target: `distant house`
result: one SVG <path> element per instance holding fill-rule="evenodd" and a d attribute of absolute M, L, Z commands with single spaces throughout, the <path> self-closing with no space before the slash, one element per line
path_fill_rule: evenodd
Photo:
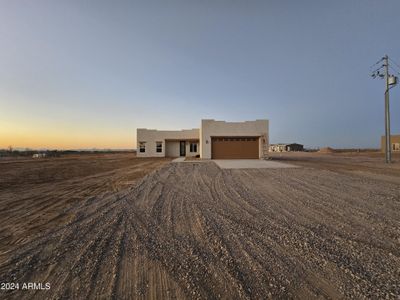
<path fill-rule="evenodd" d="M 304 151 L 304 146 L 302 144 L 292 143 L 293 144 L 288 144 L 286 148 L 287 148 L 287 151 Z"/>
<path fill-rule="evenodd" d="M 391 145 L 391 150 L 394 152 L 400 152 L 400 135 L 391 135 L 390 143 Z M 381 139 L 381 151 L 384 152 L 385 152 L 386 146 L 386 140 L 385 136 L 382 136 Z"/>
<path fill-rule="evenodd" d="M 286 144 L 270 144 L 269 148 L 269 152 L 286 152 Z"/>
<path fill-rule="evenodd" d="M 292 144 L 271 144 L 269 147 L 269 152 L 291 152 L 300 151 L 304 151 L 304 146 L 300 144 L 294 143 L 290 143 Z"/>
<path fill-rule="evenodd" d="M 47 156 L 47 154 L 45 153 L 36 153 L 34 154 L 33 154 L 32 158 L 36 159 L 39 158 L 43 158 Z"/>

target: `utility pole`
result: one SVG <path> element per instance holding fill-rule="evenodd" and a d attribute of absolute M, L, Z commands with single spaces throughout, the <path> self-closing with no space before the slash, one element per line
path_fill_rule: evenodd
<path fill-rule="evenodd" d="M 385 94 L 384 92 L 385 100 L 385 159 L 386 163 L 391 163 L 391 145 L 390 122 L 389 98 L 389 90 L 395 86 L 396 86 L 398 78 L 394 75 L 389 75 L 389 60 L 394 61 L 387 56 L 389 55 L 386 55 L 371 67 L 373 67 L 379 64 L 383 61 L 383 64 L 373 71 L 371 75 L 374 78 L 378 78 L 385 79 Z M 382 74 L 381 69 L 384 68 L 384 74 Z"/>
<path fill-rule="evenodd" d="M 390 141 L 391 137 L 390 130 L 390 120 L 389 99 L 389 62 L 388 55 L 384 55 L 385 79 L 386 83 L 385 96 L 385 136 L 386 142 L 385 153 L 385 157 L 386 163 L 391 163 L 391 145 Z"/>

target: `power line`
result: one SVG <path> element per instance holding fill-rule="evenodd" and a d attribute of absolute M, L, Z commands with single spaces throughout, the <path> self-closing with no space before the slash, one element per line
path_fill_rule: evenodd
<path fill-rule="evenodd" d="M 396 65 L 396 66 L 400 68 L 400 66 L 397 62 L 396 64 L 396 61 L 395 61 L 391 58 L 388 59 Z"/>
<path fill-rule="evenodd" d="M 383 65 L 378 68 L 370 72 L 374 73 L 378 71 L 384 67 L 384 65 Z"/>
<path fill-rule="evenodd" d="M 382 74 L 380 70 L 385 66 L 384 64 L 382 65 L 378 68 L 373 71 L 371 71 L 371 77 L 375 78 L 377 77 L 382 79 L 384 77 L 383 72 Z"/>
<path fill-rule="evenodd" d="M 396 66 L 389 65 L 388 63 L 388 67 L 395 73 L 400 75 L 400 65 L 398 64 L 392 59 L 388 57 L 388 59 Z M 372 71 L 371 70 L 371 75 L 373 78 L 380 77 L 381 77 L 382 79 L 383 75 L 380 71 L 384 66 L 385 68 L 385 64 L 382 64 L 381 66 Z M 383 58 L 381 59 L 370 67 L 371 68 L 375 66 L 385 59 Z"/>
<path fill-rule="evenodd" d="M 399 72 L 400 68 L 400 65 L 396 63 L 393 59 L 389 58 L 390 61 L 394 64 L 396 69 L 397 69 L 396 72 Z"/>
<path fill-rule="evenodd" d="M 384 58 L 382 58 L 374 64 L 369 67 L 371 68 L 380 63 Z"/>
<path fill-rule="evenodd" d="M 389 65 L 390 70 L 391 69 L 396 73 L 400 75 L 400 72 L 391 66 Z"/>

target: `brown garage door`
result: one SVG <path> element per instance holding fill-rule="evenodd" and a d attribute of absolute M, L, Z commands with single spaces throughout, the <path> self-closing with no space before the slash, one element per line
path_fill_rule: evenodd
<path fill-rule="evenodd" d="M 255 159 L 259 158 L 259 137 L 212 137 L 212 159 Z"/>

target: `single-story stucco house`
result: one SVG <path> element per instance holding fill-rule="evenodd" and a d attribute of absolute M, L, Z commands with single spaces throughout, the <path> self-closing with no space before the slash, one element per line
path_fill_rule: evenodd
<path fill-rule="evenodd" d="M 151 129 L 137 128 L 137 157 L 192 157 L 197 156 L 203 159 L 255 159 L 267 157 L 269 141 L 268 120 L 260 120 L 240 122 L 228 122 L 205 119 L 201 121 L 201 128 L 173 131 L 167 131 Z"/>

